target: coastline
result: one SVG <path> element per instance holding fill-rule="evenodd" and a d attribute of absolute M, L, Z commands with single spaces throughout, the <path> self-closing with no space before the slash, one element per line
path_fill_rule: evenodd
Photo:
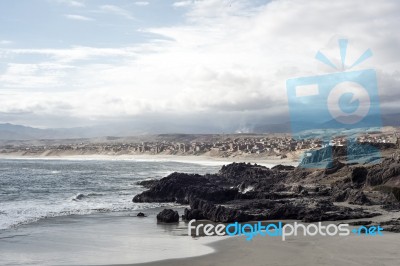
<path fill-rule="evenodd" d="M 360 265 L 377 266 L 375 265 L 397 266 L 400 259 L 400 255 L 398 249 L 399 234 L 391 232 L 384 232 L 382 236 L 351 235 L 343 237 L 337 235 L 332 237 L 325 237 L 320 235 L 312 236 L 305 236 L 301 233 L 297 236 L 290 236 L 283 242 L 279 237 L 257 236 L 248 242 L 244 236 L 225 237 L 220 240 L 206 244 L 215 251 L 204 255 L 187 258 L 172 259 L 142 263 L 137 263 L 129 264 L 129 266 L 208 266 L 212 265 L 216 266 L 223 265 L 241 266 L 245 265 L 264 266 L 278 266 L 283 265 L 287 266 L 334 265 L 340 266 L 347 265 L 353 266 Z M 400 219 L 400 212 L 383 211 L 382 215 L 367 219 L 353 219 L 338 221 L 322 222 L 323 225 L 355 222 L 368 220 L 377 223 L 391 219 Z M 378 207 L 370 205 L 369 209 L 374 210 Z M 284 220 L 284 222 L 292 223 L 295 220 Z M 108 266 L 128 266 L 122 265 L 114 264 Z M 274 219 L 267 222 L 277 222 Z M 350 226 L 351 229 L 356 227 Z"/>
<path fill-rule="evenodd" d="M 288 158 L 282 159 L 278 157 L 264 156 L 266 157 L 258 156 L 246 156 L 226 157 L 222 157 L 202 155 L 152 155 L 148 154 L 116 155 L 96 154 L 88 155 L 70 155 L 66 154 L 46 156 L 47 155 L 36 155 L 38 156 L 15 154 L 0 154 L 0 159 L 9 159 L 50 160 L 123 160 L 141 161 L 145 162 L 147 161 L 156 162 L 170 162 L 191 163 L 221 165 L 237 162 L 255 163 L 266 166 L 272 166 L 280 164 L 297 166 L 299 162 L 297 160 Z"/>
<path fill-rule="evenodd" d="M 161 235 L 150 230 L 142 232 L 143 224 L 138 224 L 136 228 L 129 225 L 130 221 L 123 217 L 125 229 L 121 229 L 118 224 L 122 219 L 108 219 L 109 229 L 105 230 L 103 226 L 108 225 L 100 222 L 107 218 L 100 215 L 89 224 L 91 237 L 100 237 L 101 241 L 95 243 L 103 245 L 100 250 L 95 252 L 107 251 L 114 254 L 99 262 L 100 257 L 91 254 L 92 261 L 88 263 L 82 259 L 80 265 L 131 265 L 148 266 L 211 265 L 263 265 L 382 265 L 395 266 L 400 259 L 400 255 L 397 251 L 398 235 L 389 232 L 382 237 L 356 237 L 352 235 L 347 237 L 333 237 L 325 238 L 321 236 L 309 237 L 290 237 L 284 242 L 279 239 L 268 237 L 256 237 L 251 241 L 247 241 L 242 237 L 220 237 L 210 238 L 206 237 L 192 238 L 186 235 L 186 224 L 181 222 L 178 227 L 171 225 L 161 225 L 149 224 L 149 227 L 156 228 Z M 84 156 L 46 157 L 36 157 L 32 159 L 43 160 L 107 160 L 168 161 L 192 163 L 201 163 L 224 164 L 229 163 L 231 158 L 216 158 L 201 156 L 157 156 L 151 155 L 135 156 L 112 156 L 96 155 L 92 156 L 82 155 Z M 79 248 L 80 243 L 72 244 L 69 240 L 65 227 L 57 230 L 65 230 L 62 238 L 58 239 L 49 237 L 60 249 L 69 245 L 75 245 Z M 400 217 L 400 212 L 387 212 L 387 214 L 373 218 L 356 219 L 352 221 L 370 220 L 375 221 L 383 221 L 387 218 Z M 147 239 L 145 243 L 145 250 L 151 253 L 156 243 L 161 245 L 161 249 L 155 255 L 145 255 L 136 250 L 142 250 L 142 238 Z M 122 250 L 110 246 L 111 242 L 120 243 L 127 240 L 132 246 Z M 263 160 L 257 164 L 267 164 L 290 163 L 290 160 Z M 51 221 L 60 221 L 56 223 L 69 224 L 68 220 L 74 217 L 60 218 Z M 141 237 L 135 238 L 132 234 L 132 229 L 141 231 Z M 31 159 L 27 156 L 7 157 L 1 159 Z M 75 226 L 76 236 L 83 229 L 79 226 Z M 80 218 L 86 223 L 91 219 L 85 216 Z M 93 249 L 88 242 L 82 248 Z M 36 241 L 47 238 L 38 234 Z M 170 252 L 168 256 L 161 256 L 166 249 Z M 333 221 L 331 223 L 349 222 L 349 220 Z M 87 251 L 82 251 L 81 258 L 88 255 Z M 45 242 L 45 248 L 50 248 L 51 243 Z M 39 251 L 33 248 L 27 250 L 34 253 Z M 154 223 L 154 219 L 150 218 L 146 222 Z M 20 245 L 24 246 L 32 240 L 28 240 Z M 147 260 L 140 260 L 140 256 L 144 256 Z M 106 234 L 97 236 L 98 231 Z M 373 209 L 378 206 L 364 207 Z M 127 219 L 139 219 L 134 216 Z M 171 237 L 171 233 L 180 235 Z M 343 202 L 335 205 L 345 205 Z M 136 253 L 136 258 L 130 253 Z"/>
<path fill-rule="evenodd" d="M 174 259 L 146 263 L 128 264 L 132 266 L 192 266 L 229 265 L 236 266 L 251 265 L 255 266 L 278 265 L 292 266 L 311 265 L 368 265 L 373 266 L 380 265 L 393 266 L 397 265 L 400 258 L 397 248 L 398 240 L 398 236 L 394 233 L 388 233 L 381 237 L 357 236 L 325 238 L 321 236 L 309 237 L 300 236 L 296 238 L 290 238 L 284 242 L 279 239 L 264 237 L 256 237 L 251 241 L 247 241 L 242 237 L 234 237 L 213 243 L 207 245 L 215 249 L 214 253 L 190 258 Z M 122 265 L 111 265 L 114 266 L 124 266 Z"/>
<path fill-rule="evenodd" d="M 82 265 L 129 264 L 133 262 L 143 263 L 147 262 L 178 258 L 190 258 L 201 255 L 210 254 L 215 251 L 209 244 L 222 240 L 219 238 L 195 238 L 187 237 L 186 224 L 182 222 L 175 224 L 157 224 L 155 215 L 164 208 L 155 208 L 143 210 L 148 216 L 144 218 L 136 217 L 136 212 L 132 213 L 121 212 L 117 213 L 78 215 L 72 215 L 45 219 L 15 228 L 0 230 L 0 248 L 2 255 L 0 259 L 0 265 L 36 265 L 40 266 L 61 265 Z M 176 207 L 175 210 L 183 211 L 181 207 Z M 156 246 L 158 252 L 153 252 Z"/>

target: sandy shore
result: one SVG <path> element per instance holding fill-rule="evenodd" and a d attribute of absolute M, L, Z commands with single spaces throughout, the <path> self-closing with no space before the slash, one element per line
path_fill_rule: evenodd
<path fill-rule="evenodd" d="M 386 266 L 395 266 L 399 265 L 400 259 L 400 253 L 398 252 L 400 240 L 400 234 L 387 232 L 383 232 L 383 236 L 373 236 L 357 235 L 325 237 L 320 235 L 312 236 L 304 236 L 300 233 L 295 238 L 294 236 L 288 237 L 286 241 L 282 241 L 280 237 L 269 237 L 257 236 L 250 241 L 246 241 L 245 236 L 237 237 L 225 237 L 220 241 L 213 242 L 206 245 L 214 249 L 213 253 L 195 257 L 179 259 L 174 259 L 144 263 L 130 264 L 133 266 L 222 266 L 226 265 L 239 266 L 247 265 L 256 266 L 318 266 L 323 265 L 336 266 L 368 265 L 375 266 L 379 265 Z M 375 212 L 379 209 L 382 215 L 368 219 L 358 219 L 342 221 L 323 222 L 324 226 L 331 223 L 337 224 L 342 223 L 347 223 L 356 221 L 369 220 L 377 223 L 400 218 L 400 212 L 385 211 L 376 206 L 369 206 L 368 209 Z M 290 223 L 295 221 L 285 221 Z"/>
<path fill-rule="evenodd" d="M 33 266 L 76 265 L 94 265 L 139 263 L 176 258 L 192 257 L 211 253 L 215 250 L 207 244 L 220 240 L 216 237 L 196 239 L 184 235 L 187 231 L 183 222 L 176 224 L 158 224 L 155 217 L 164 207 L 141 210 L 148 216 L 144 218 L 135 217 L 138 211 L 114 213 L 99 213 L 87 215 L 71 215 L 42 219 L 36 222 L 0 231 L 0 265 L 29 265 Z M 175 209 L 182 213 L 182 206 Z"/>
<path fill-rule="evenodd" d="M 373 266 L 382 265 L 395 266 L 399 265 L 400 257 L 400 253 L 398 252 L 400 235 L 392 233 L 385 233 L 385 235 L 380 237 L 362 236 L 334 237 L 323 237 L 321 236 L 309 237 L 300 236 L 295 238 L 292 237 L 284 242 L 279 239 L 268 237 L 257 237 L 251 241 L 247 241 L 242 237 L 236 237 L 221 241 L 211 244 L 211 247 L 216 248 L 216 252 L 211 254 L 192 258 L 180 259 L 176 259 L 133 265 L 152 266 L 215 266 L 224 265 L 241 266 L 245 265 L 260 266 L 287 266 L 291 265 L 295 266 L 308 265 L 306 266 L 332 265 L 345 266 L 354 265 L 369 265 Z"/>
<path fill-rule="evenodd" d="M 84 155 L 70 155 L 48 156 L 34 156 L 14 154 L 0 154 L 0 159 L 31 159 L 54 160 L 122 160 L 145 161 L 152 161 L 156 162 L 159 161 L 163 162 L 168 161 L 175 162 L 220 165 L 236 162 L 244 162 L 255 163 L 271 167 L 278 164 L 298 166 L 298 161 L 290 159 L 281 159 L 277 157 L 246 156 L 228 157 L 218 157 L 202 155 L 197 156 L 179 155 L 146 155 L 148 154 L 140 155 L 104 155 L 100 154 Z"/>

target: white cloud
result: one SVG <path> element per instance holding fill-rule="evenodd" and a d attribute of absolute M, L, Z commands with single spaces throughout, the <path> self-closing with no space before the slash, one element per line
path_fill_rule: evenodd
<path fill-rule="evenodd" d="M 72 14 L 66 14 L 65 17 L 72 20 L 87 21 L 93 21 L 94 19 L 89 17 L 80 15 Z"/>
<path fill-rule="evenodd" d="M 9 45 L 13 43 L 12 41 L 8 40 L 0 40 L 0 45 Z"/>
<path fill-rule="evenodd" d="M 173 3 L 173 6 L 176 7 L 185 7 L 189 6 L 194 2 L 190 0 L 185 0 L 187 1 L 178 1 Z"/>
<path fill-rule="evenodd" d="M 57 0 L 58 3 L 59 1 L 59 3 L 68 5 L 72 7 L 85 7 L 85 5 L 83 1 L 73 0 Z"/>
<path fill-rule="evenodd" d="M 134 3 L 136 4 L 134 5 L 141 6 L 146 6 L 150 4 L 148 1 L 138 1 Z"/>
<path fill-rule="evenodd" d="M 0 52 L 19 56 L 42 55 L 47 64 L 75 66 L 72 68 L 60 68 L 50 71 L 41 66 L 9 66 L 1 76 L 0 88 L 6 89 L 29 87 L 50 89 L 54 86 L 64 90 L 48 94 L 18 94 L 7 108 L 52 114 L 67 111 L 56 106 L 69 106 L 67 113 L 75 117 L 97 119 L 106 117 L 115 119 L 128 116 L 145 116 L 153 113 L 173 116 L 180 114 L 229 117 L 233 114 L 244 121 L 261 115 L 282 117 L 287 111 L 285 83 L 287 79 L 300 76 L 310 76 L 333 72 L 314 59 L 315 53 L 320 49 L 336 62 L 340 62 L 336 38 L 344 36 L 350 39 L 348 56 L 349 62 L 353 60 L 369 47 L 375 55 L 356 69 L 373 67 L 377 69 L 384 100 L 393 105 L 400 95 L 395 89 L 399 83 L 400 55 L 397 50 L 400 45 L 400 37 L 398 33 L 400 4 L 393 1 L 347 1 L 323 2 L 315 0 L 305 1 L 274 1 L 261 7 L 251 7 L 251 1 L 234 1 L 229 6 L 223 0 L 194 1 L 187 14 L 188 23 L 182 25 L 145 29 L 150 33 L 165 36 L 165 40 L 159 40 L 123 48 L 102 48 L 77 46 L 66 49 L 4 49 Z M 116 13 L 114 6 L 103 6 L 103 10 Z M 32 104 L 26 103 L 25 98 L 32 98 Z M 48 106 L 49 99 L 57 104 Z M 0 94 L 0 100 L 7 100 Z"/>
<path fill-rule="evenodd" d="M 72 6 L 79 7 L 83 7 L 86 5 L 84 3 L 77 1 L 70 1 L 70 5 Z"/>
<path fill-rule="evenodd" d="M 124 17 L 128 19 L 134 19 L 134 18 L 129 11 L 114 5 L 102 5 L 101 7 L 100 5 L 100 10 L 107 13 L 113 14 Z"/>
<path fill-rule="evenodd" d="M 13 54 L 22 56 L 39 55 L 56 61 L 59 63 L 70 63 L 74 62 L 76 63 L 80 61 L 107 58 L 116 58 L 121 57 L 127 58 L 135 56 L 142 49 L 138 47 L 118 48 L 99 48 L 93 47 L 75 46 L 67 49 L 11 49 L 0 51 L 0 55 L 4 56 L 8 54 Z"/>
<path fill-rule="evenodd" d="M 5 88 L 20 88 L 24 89 L 31 88 L 39 88 L 44 89 L 48 87 L 54 88 L 56 87 L 65 85 L 64 79 L 67 73 L 66 70 L 71 69 L 72 67 L 64 65 L 52 63 L 25 64 L 15 63 L 8 64 L 6 72 L 0 76 L 0 81 Z"/>

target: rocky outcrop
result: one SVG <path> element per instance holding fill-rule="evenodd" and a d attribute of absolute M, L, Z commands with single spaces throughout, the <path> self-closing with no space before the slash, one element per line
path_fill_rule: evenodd
<path fill-rule="evenodd" d="M 377 186 L 385 183 L 390 181 L 390 179 L 395 179 L 400 176 L 400 163 L 398 160 L 392 159 L 385 159 L 382 163 L 371 166 L 368 171 L 367 178 L 367 184 L 371 186 Z M 400 182 L 397 184 L 400 185 Z"/>
<path fill-rule="evenodd" d="M 171 209 L 164 209 L 164 210 L 160 212 L 157 216 L 157 220 L 158 222 L 169 223 L 174 223 L 179 222 L 179 216 L 178 212 Z"/>
<path fill-rule="evenodd" d="M 214 176 L 202 176 L 195 174 L 172 173 L 172 174 L 162 179 L 158 182 L 152 185 L 150 189 L 134 197 L 132 202 L 175 202 L 183 204 L 188 204 L 191 198 L 197 198 L 206 199 L 215 202 L 223 202 L 234 199 L 238 193 L 238 189 L 224 186 L 224 184 L 213 181 Z"/>
<path fill-rule="evenodd" d="M 198 211 L 199 216 L 212 221 L 217 222 L 222 222 L 226 223 L 230 222 L 239 221 L 237 222 L 247 221 L 253 218 L 241 210 L 235 208 L 231 208 L 219 205 L 214 204 L 204 200 L 195 199 L 190 204 L 191 210 Z M 190 220 L 191 215 L 184 217 L 186 220 Z M 191 214 L 190 211 L 187 213 Z"/>
<path fill-rule="evenodd" d="M 337 160 L 332 161 L 329 169 L 310 169 L 299 167 L 295 168 L 283 166 L 277 166 L 271 169 L 256 164 L 236 163 L 223 166 L 217 174 L 211 175 L 203 175 L 174 173 L 152 184 L 148 190 L 134 197 L 133 202 L 175 202 L 191 205 L 182 216 L 184 220 L 194 219 L 198 220 L 205 219 L 217 222 L 281 219 L 293 219 L 302 220 L 307 222 L 316 221 L 337 220 L 367 218 L 379 215 L 379 213 L 372 213 L 362 206 L 369 205 L 381 205 L 388 210 L 400 209 L 400 190 L 396 186 L 397 179 L 400 174 L 400 163 L 392 159 L 386 159 L 379 165 L 347 165 Z M 334 202 L 347 202 L 352 205 L 345 207 Z M 339 149 L 334 153 L 341 153 Z"/>
<path fill-rule="evenodd" d="M 400 219 L 393 219 L 388 221 L 382 222 L 379 224 L 382 226 L 383 230 L 389 232 L 400 233 Z"/>

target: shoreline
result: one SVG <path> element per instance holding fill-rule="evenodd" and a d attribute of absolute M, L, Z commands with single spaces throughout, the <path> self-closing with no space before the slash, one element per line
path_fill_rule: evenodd
<path fill-rule="evenodd" d="M 289 236 L 284 242 L 278 237 L 258 236 L 254 237 L 251 241 L 247 241 L 244 236 L 222 237 L 205 245 L 213 249 L 211 253 L 190 257 L 152 261 L 143 263 L 121 264 L 112 264 L 107 266 L 208 266 L 230 265 L 235 266 L 251 265 L 256 266 L 277 265 L 275 266 L 286 265 L 284 266 L 335 265 L 339 266 L 346 265 L 365 265 L 374 266 L 378 265 L 393 266 L 397 266 L 400 259 L 400 255 L 397 251 L 397 246 L 399 239 L 399 234 L 391 232 L 384 232 L 384 236 L 379 236 L 351 235 L 343 237 L 337 235 L 326 237 L 320 235 L 312 236 L 305 236 L 301 233 L 296 236 Z M 394 212 L 386 211 L 382 215 L 367 219 L 366 218 L 322 222 L 322 225 L 346 223 L 369 220 L 373 222 L 379 222 L 393 218 L 400 219 L 400 212 Z M 292 223 L 299 220 L 282 220 L 282 222 Z M 271 224 L 279 220 L 270 220 Z M 296 254 L 296 260 L 293 259 L 293 254 Z M 371 211 L 376 207 L 370 207 Z M 350 230 L 356 227 L 350 226 Z M 311 223 L 303 223 L 307 225 Z"/>
<path fill-rule="evenodd" d="M 374 266 L 378 265 L 393 266 L 397 266 L 400 259 L 400 255 L 396 247 L 399 239 L 396 233 L 388 233 L 381 237 L 358 236 L 338 237 L 325 238 L 321 237 L 309 237 L 300 236 L 296 238 L 290 238 L 284 242 L 280 240 L 266 237 L 256 237 L 250 242 L 240 237 L 234 237 L 211 243 L 207 245 L 215 250 L 213 253 L 189 258 L 173 259 L 143 263 L 125 264 L 126 265 L 115 264 L 110 266 L 206 266 L 212 265 L 217 266 L 228 265 L 237 266 L 250 265 L 254 266 L 279 265 L 291 266 L 328 265 L 367 265 Z"/>
<path fill-rule="evenodd" d="M 210 254 L 216 251 L 209 244 L 223 240 L 216 237 L 195 239 L 187 237 L 186 223 L 182 222 L 175 224 L 157 224 L 156 215 L 162 208 L 145 209 L 146 218 L 135 217 L 136 212 L 132 213 L 123 212 L 103 214 L 73 215 L 58 217 L 52 217 L 18 227 L 0 230 L 0 249 L 2 253 L 0 260 L 0 265 L 39 265 L 43 266 L 52 265 L 103 265 L 119 263 L 127 265 L 133 262 L 144 263 L 158 261 L 163 261 L 167 259 L 181 259 Z M 25 256 L 21 262 L 17 257 L 21 255 Z M 155 254 L 153 248 L 156 247 L 160 250 Z M 172 208 L 182 211 L 182 207 Z M 49 254 L 41 253 L 45 249 Z M 73 253 L 73 258 L 69 255 Z"/>
<path fill-rule="evenodd" d="M 175 225 L 158 224 L 154 223 L 156 211 L 151 210 L 150 217 L 143 220 L 134 216 L 135 212 L 115 218 L 113 214 L 104 215 L 100 213 L 87 216 L 65 216 L 40 222 L 37 226 L 30 227 L 26 234 L 21 236 L 25 229 L 18 230 L 18 234 L 6 238 L 11 240 L 4 239 L 4 251 L 8 251 L 6 259 L 12 260 L 15 254 L 9 253 L 23 250 L 36 261 L 41 255 L 39 251 L 44 248 L 48 249 L 63 250 L 61 254 L 55 254 L 50 259 L 57 260 L 56 256 L 63 256 L 74 262 L 67 265 L 98 265 L 167 266 L 192 265 L 205 266 L 230 265 L 234 266 L 251 265 L 259 266 L 272 265 L 381 265 L 395 266 L 400 259 L 397 249 L 399 235 L 387 232 L 383 237 L 356 237 L 352 235 L 345 237 L 338 236 L 326 238 L 319 236 L 314 237 L 308 236 L 290 237 L 284 242 L 278 238 L 257 236 L 250 242 L 243 237 L 200 237 L 194 238 L 187 236 L 187 224 L 183 222 Z M 372 218 L 366 218 L 332 221 L 327 223 L 344 223 L 367 220 L 381 222 L 388 218 L 400 218 L 400 212 L 386 211 L 382 215 Z M 81 156 L 81 160 L 118 160 L 122 158 L 98 156 L 93 157 Z M 155 156 L 133 157 L 129 156 L 126 160 L 161 161 Z M 74 248 L 79 256 L 72 258 L 68 258 L 70 251 L 66 252 L 65 248 Z M 373 211 L 380 206 L 363 206 Z M 185 156 L 185 162 L 193 162 L 191 156 Z M 169 156 L 160 158 L 167 161 L 175 161 Z M 76 240 L 81 238 L 83 234 L 89 234 L 82 239 L 83 243 Z M 40 247 L 29 247 L 34 241 Z M 211 159 L 202 157 L 205 163 Z M 154 247 L 160 248 L 154 255 Z M 64 160 L 63 156 L 52 159 Z M 10 252 L 7 244 L 14 247 Z M 335 205 L 345 205 L 348 203 L 335 203 Z M 295 221 L 282 219 L 282 221 L 290 222 Z M 29 159 L 24 156 L 17 159 Z M 216 162 L 226 162 L 225 159 Z M 87 236 L 93 243 L 88 242 Z M 103 254 L 112 254 L 107 257 Z"/>
<path fill-rule="evenodd" d="M 8 159 L 17 160 L 19 159 L 34 160 L 103 160 L 108 161 L 117 160 L 152 162 L 167 162 L 190 163 L 207 164 L 207 162 L 212 163 L 212 165 L 220 165 L 238 162 L 255 163 L 268 166 L 281 164 L 297 166 L 299 161 L 287 158 L 286 159 L 282 159 L 274 157 L 259 157 L 255 156 L 249 157 L 245 156 L 229 157 L 218 157 L 202 155 L 147 155 L 149 154 L 139 155 L 134 154 L 130 155 L 105 155 L 101 154 L 83 155 L 76 155 L 44 156 L 40 155 L 36 156 L 15 154 L 9 155 L 0 154 L 0 159 Z"/>

